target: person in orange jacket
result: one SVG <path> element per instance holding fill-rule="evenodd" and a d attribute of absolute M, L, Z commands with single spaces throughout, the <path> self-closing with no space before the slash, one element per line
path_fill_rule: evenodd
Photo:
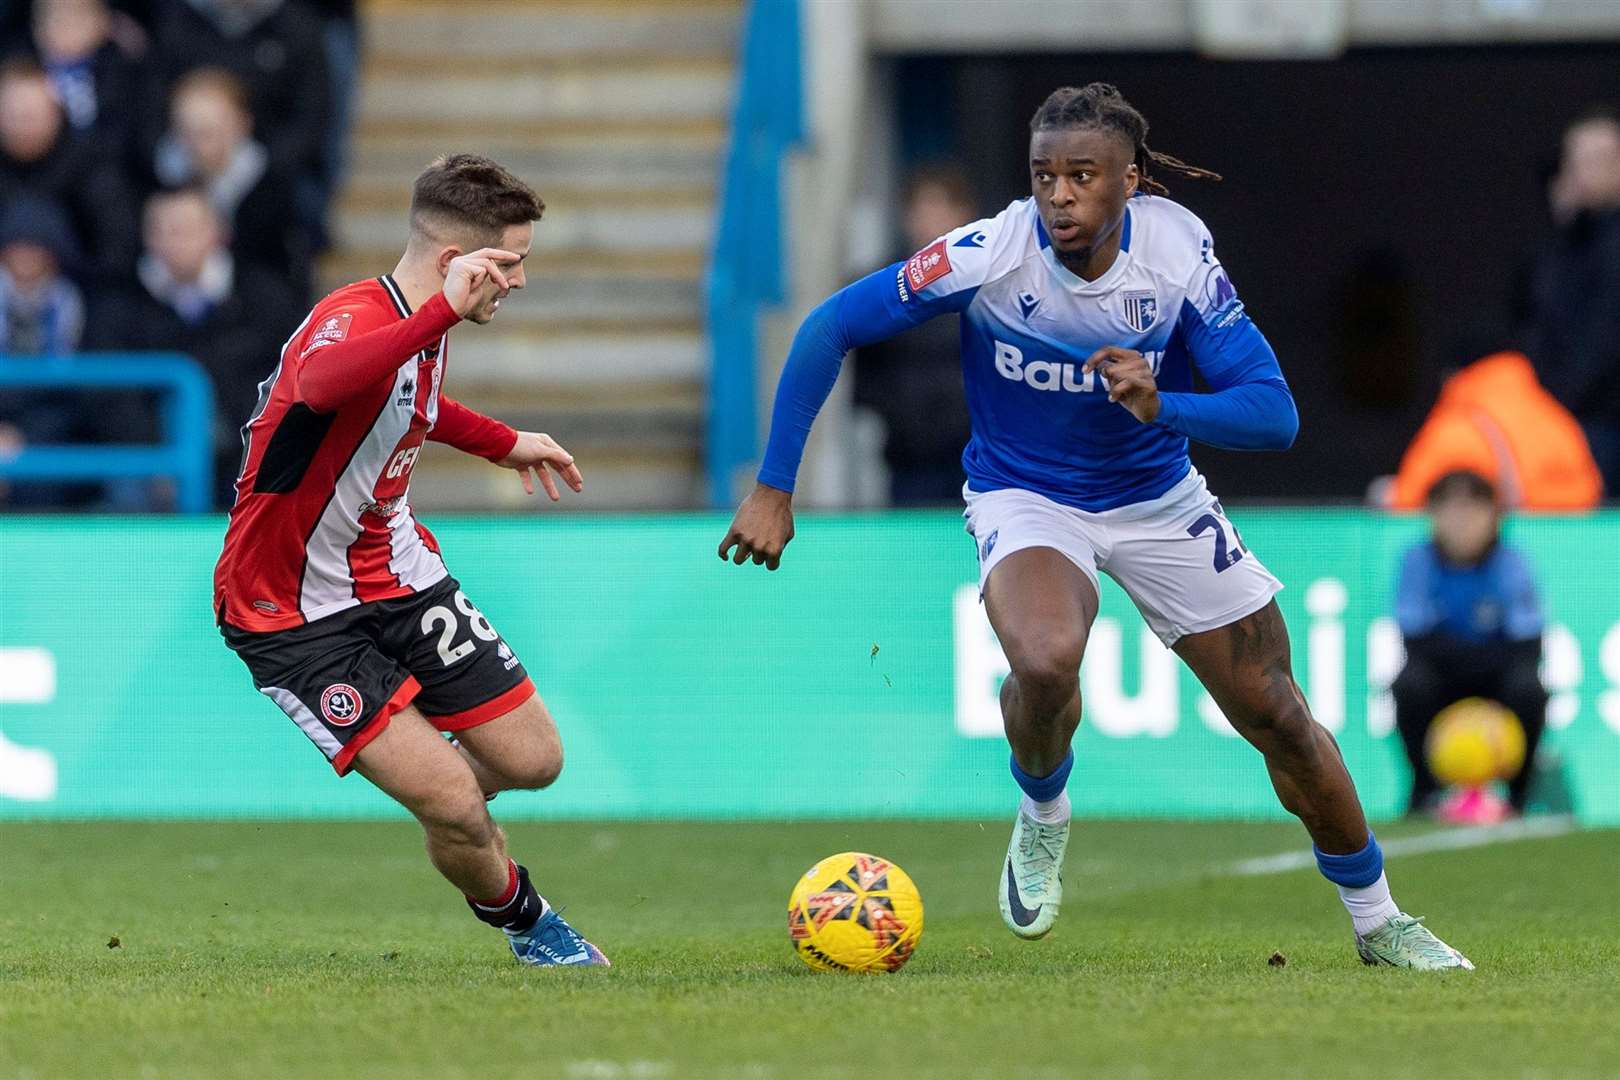
<path fill-rule="evenodd" d="M 1391 509 L 1414 510 L 1424 506 L 1432 485 L 1444 475 L 1460 470 L 1475 472 L 1492 482 L 1505 506 L 1533 510 L 1583 510 L 1596 506 L 1602 496 L 1602 479 L 1578 421 L 1539 383 L 1529 359 L 1523 353 L 1504 351 L 1488 355 L 1453 374 L 1444 384 L 1436 404 L 1405 453 L 1386 502 Z"/>

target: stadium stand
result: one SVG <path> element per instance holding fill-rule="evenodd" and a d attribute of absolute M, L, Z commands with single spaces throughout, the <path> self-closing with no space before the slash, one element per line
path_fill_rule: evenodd
<path fill-rule="evenodd" d="M 365 6 L 367 41 L 349 183 L 336 208 L 336 248 L 325 266 L 328 285 L 392 268 L 411 181 L 433 151 L 477 147 L 534 181 L 548 205 L 529 264 L 528 293 L 492 326 L 457 338 L 451 371 L 458 398 L 516 425 L 550 431 L 578 455 L 587 472 L 586 492 L 573 507 L 675 507 L 698 502 L 706 359 L 700 322 L 701 284 L 712 227 L 718 165 L 726 142 L 740 4 L 734 0 L 663 3 L 508 4 L 499 20 L 467 19 L 458 4 L 375 0 Z M 426 509 L 517 505 L 525 496 L 512 478 L 435 445 L 413 484 L 413 500 Z"/>

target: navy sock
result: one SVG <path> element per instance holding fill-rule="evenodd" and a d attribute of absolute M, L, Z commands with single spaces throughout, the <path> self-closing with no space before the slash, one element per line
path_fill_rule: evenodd
<path fill-rule="evenodd" d="M 1383 872 L 1383 855 L 1374 835 L 1369 831 L 1367 843 L 1360 851 L 1348 854 L 1328 854 L 1312 845 L 1319 869 L 1323 876 L 1335 884 L 1349 888 L 1364 888 L 1375 883 Z"/>
<path fill-rule="evenodd" d="M 1048 802 L 1058 797 L 1065 789 L 1067 780 L 1074 764 L 1074 756 L 1071 750 L 1057 768 L 1046 777 L 1034 777 L 1023 771 L 1018 764 L 1015 757 L 1010 759 L 1010 766 L 1013 777 L 1023 791 L 1033 802 Z"/>
<path fill-rule="evenodd" d="M 524 933 L 531 929 L 545 912 L 544 902 L 532 885 L 526 868 L 509 860 L 510 880 L 507 891 L 500 897 L 483 901 L 467 896 L 467 902 L 477 919 L 512 933 Z"/>

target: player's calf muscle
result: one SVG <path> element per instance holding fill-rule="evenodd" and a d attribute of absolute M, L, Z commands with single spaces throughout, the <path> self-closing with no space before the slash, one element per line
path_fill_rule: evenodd
<path fill-rule="evenodd" d="M 1238 732 L 1264 755 L 1278 797 L 1286 809 L 1301 819 L 1318 845 L 1328 851 L 1357 851 L 1366 841 L 1367 829 L 1358 797 L 1331 734 L 1317 724 L 1293 675 L 1286 626 L 1274 602 L 1229 626 L 1183 638 L 1175 649 L 1196 673 Z"/>

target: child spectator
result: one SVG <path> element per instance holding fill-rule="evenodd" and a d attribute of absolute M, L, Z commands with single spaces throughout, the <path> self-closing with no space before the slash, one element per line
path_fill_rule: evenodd
<path fill-rule="evenodd" d="M 1524 809 L 1537 744 L 1544 724 L 1547 695 L 1539 676 L 1543 619 L 1531 571 L 1524 558 L 1500 539 L 1502 513 L 1495 488 L 1477 472 L 1455 471 L 1438 478 L 1427 495 L 1432 527 L 1431 540 L 1412 546 L 1403 560 L 1397 592 L 1396 615 L 1407 653 L 1406 665 L 1392 684 L 1397 724 L 1412 772 L 1409 813 L 1431 810 L 1440 788 L 1425 759 L 1425 737 L 1436 714 L 1455 701 L 1474 696 L 1495 700 L 1514 712 L 1525 730 L 1526 752 L 1521 770 L 1509 781 L 1509 804 L 1516 813 Z M 1474 812 L 1485 820 L 1501 814 L 1487 806 Z"/>

